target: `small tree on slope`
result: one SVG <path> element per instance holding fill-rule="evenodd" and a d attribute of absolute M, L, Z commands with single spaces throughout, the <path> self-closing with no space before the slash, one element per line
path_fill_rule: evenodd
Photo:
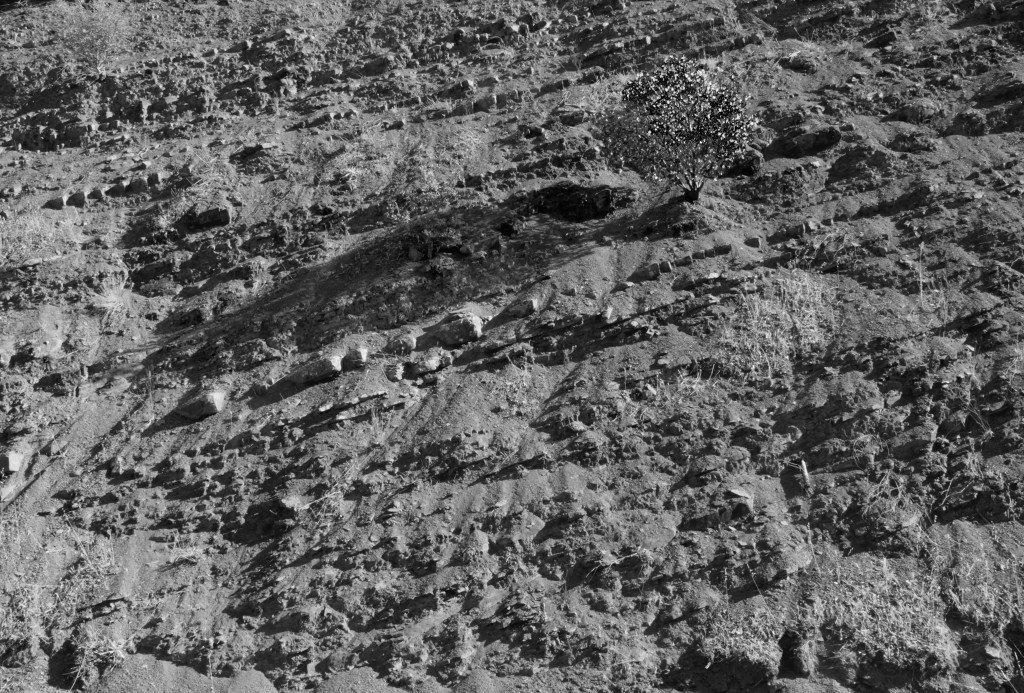
<path fill-rule="evenodd" d="M 603 140 L 610 159 L 635 170 L 647 178 L 674 182 L 683 186 L 685 200 L 697 201 L 706 179 L 717 177 L 730 167 L 749 142 L 757 125 L 756 120 L 745 111 L 744 99 L 734 87 L 720 81 L 704 66 L 693 60 L 675 59 L 652 73 L 644 75 L 626 85 L 622 93 L 622 107 L 606 117 L 601 127 Z"/>

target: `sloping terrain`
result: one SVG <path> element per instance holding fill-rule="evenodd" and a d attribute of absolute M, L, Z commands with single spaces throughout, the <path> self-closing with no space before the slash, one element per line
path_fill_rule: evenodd
<path fill-rule="evenodd" d="M 32 2 L 0 7 L 0 691 L 434 692 L 573 691 L 971 692 L 1024 690 L 1024 140 L 1024 1 L 919 0 L 445 2 L 95 2 L 89 6 Z M 700 59 L 738 78 L 762 127 L 741 167 L 706 186 L 698 203 L 607 162 L 595 123 L 631 77 L 676 54 Z"/>

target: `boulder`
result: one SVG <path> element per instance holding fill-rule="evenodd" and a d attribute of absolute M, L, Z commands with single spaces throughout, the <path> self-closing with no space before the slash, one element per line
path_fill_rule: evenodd
<path fill-rule="evenodd" d="M 385 369 L 385 375 L 388 380 L 392 382 L 398 382 L 402 380 L 405 368 L 404 364 L 398 363 L 388 365 Z"/>
<path fill-rule="evenodd" d="M 129 194 L 141 194 L 147 192 L 149 188 L 149 186 L 145 178 L 134 178 L 128 183 L 127 190 Z"/>
<path fill-rule="evenodd" d="M 202 228 L 227 225 L 231 223 L 234 217 L 233 208 L 230 202 L 225 197 L 221 197 L 204 205 L 193 208 L 191 216 L 190 222 L 193 227 Z"/>
<path fill-rule="evenodd" d="M 634 189 L 623 187 L 613 187 L 606 185 L 588 186 L 570 181 L 561 181 L 548 187 L 527 193 L 522 200 L 522 216 L 530 216 L 537 213 L 544 213 L 570 221 L 580 222 L 606 217 L 614 211 L 631 205 L 639 197 Z"/>
<path fill-rule="evenodd" d="M 404 334 L 392 338 L 386 345 L 385 350 L 387 353 L 399 355 L 406 355 L 415 351 L 417 344 L 417 337 L 412 334 Z"/>
<path fill-rule="evenodd" d="M 200 395 L 185 402 L 178 407 L 175 411 L 178 415 L 194 420 L 199 420 L 213 415 L 223 411 L 226 403 L 226 392 L 214 390 L 205 392 Z"/>
<path fill-rule="evenodd" d="M 344 358 L 343 363 L 343 367 L 348 370 L 354 370 L 364 368 L 367 364 L 369 360 L 369 350 L 365 347 L 358 347 L 350 349 Z"/>
<path fill-rule="evenodd" d="M 815 155 L 840 143 L 842 139 L 842 135 L 839 129 L 833 126 L 818 127 L 803 125 L 797 125 L 784 131 L 779 139 L 772 144 L 766 153 L 772 156 L 779 156 L 789 158 L 799 158 L 804 156 Z"/>
<path fill-rule="evenodd" d="M 261 672 L 249 669 L 237 672 L 231 678 L 210 676 L 199 673 L 193 668 L 159 660 L 149 654 L 135 654 L 127 656 L 118 666 L 109 668 L 95 689 L 116 693 L 126 693 L 130 691 L 145 691 L 149 693 L 273 693 L 277 690 Z"/>
<path fill-rule="evenodd" d="M 483 319 L 472 313 L 463 311 L 449 314 L 442 322 L 434 328 L 433 335 L 438 341 L 447 346 L 457 346 L 481 339 L 483 332 Z"/>
<path fill-rule="evenodd" d="M 529 297 L 520 300 L 512 304 L 508 309 L 509 314 L 516 317 L 525 317 L 538 312 L 540 305 L 539 299 L 535 297 Z"/>
<path fill-rule="evenodd" d="M 302 385 L 307 385 L 324 382 L 338 376 L 343 371 L 343 361 L 341 355 L 331 355 L 314 360 L 293 373 L 288 378 L 291 382 Z"/>
<path fill-rule="evenodd" d="M 65 194 L 58 197 L 50 199 L 44 205 L 45 209 L 62 210 L 67 206 L 68 198 Z"/>
<path fill-rule="evenodd" d="M 408 377 L 416 377 L 439 371 L 450 366 L 453 362 L 453 358 L 451 353 L 443 349 L 437 348 L 433 348 L 414 363 L 408 364 L 407 373 Z"/>
<path fill-rule="evenodd" d="M 14 450 L 7 450 L 0 454 L 0 467 L 5 473 L 12 474 L 20 471 L 23 469 L 28 457 L 24 451 Z"/>

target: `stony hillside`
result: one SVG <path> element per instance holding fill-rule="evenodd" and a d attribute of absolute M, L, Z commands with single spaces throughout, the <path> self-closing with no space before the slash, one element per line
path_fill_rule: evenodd
<path fill-rule="evenodd" d="M 1020 0 L 559 0 L 555 2 L 245 0 L 63 3 L 0 4 L 0 692 L 39 693 L 73 689 L 119 693 L 658 691 L 799 693 L 1024 691 L 1024 3 Z M 742 163 L 689 204 L 674 190 L 610 163 L 596 124 L 630 80 L 672 56 L 693 57 L 738 80 L 761 127 Z"/>

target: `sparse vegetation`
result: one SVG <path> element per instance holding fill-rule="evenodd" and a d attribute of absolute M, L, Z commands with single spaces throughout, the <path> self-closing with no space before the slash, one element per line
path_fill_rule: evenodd
<path fill-rule="evenodd" d="M 733 3 L 341 0 L 128 3 L 124 0 L 6 4 L 0 16 L 0 575 L 0 693 L 160 688 L 159 674 L 190 690 L 530 689 L 553 693 L 673 690 L 1024 690 L 1022 351 L 1024 164 L 1018 154 L 1024 86 L 1017 4 L 792 2 L 773 9 Z"/>
<path fill-rule="evenodd" d="M 768 278 L 762 291 L 743 294 L 733 315 L 714 336 L 713 349 L 727 372 L 757 379 L 791 374 L 794 365 L 802 357 L 820 352 L 832 339 L 837 326 L 833 292 L 825 282 L 814 274 L 796 270 Z"/>
<path fill-rule="evenodd" d="M 867 557 L 844 559 L 832 555 L 821 563 L 821 608 L 816 617 L 831 639 L 858 654 L 922 675 L 932 675 L 953 670 L 956 666 L 959 649 L 956 638 L 945 622 L 945 607 L 934 579 L 915 569 L 912 562 Z"/>
<path fill-rule="evenodd" d="M 106 72 L 114 61 L 128 53 L 130 48 L 130 36 L 125 4 L 112 0 L 92 0 L 88 4 L 64 0 L 59 0 L 49 6 L 56 32 L 56 56 L 59 61 L 61 70 L 70 75 L 82 71 L 89 77 Z"/>
<path fill-rule="evenodd" d="M 69 253 L 78 248 L 81 237 L 75 225 L 79 215 L 75 209 L 70 212 L 58 212 L 43 210 L 20 209 L 10 211 L 8 219 L 0 219 L 0 268 L 19 265 L 30 259 L 39 258 L 44 259 Z"/>

